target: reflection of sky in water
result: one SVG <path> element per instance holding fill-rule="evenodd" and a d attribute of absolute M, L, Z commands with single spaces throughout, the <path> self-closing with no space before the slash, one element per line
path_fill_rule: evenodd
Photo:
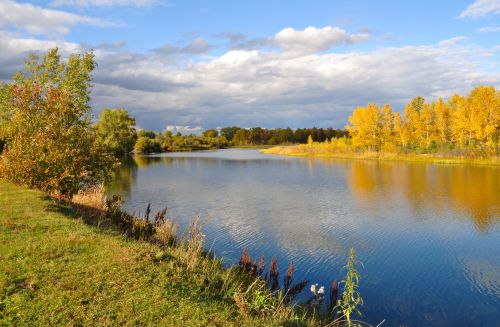
<path fill-rule="evenodd" d="M 142 213 L 149 202 L 155 210 L 168 205 L 170 216 L 184 226 L 197 215 L 209 220 L 206 230 L 208 247 L 213 247 L 215 253 L 230 262 L 237 260 L 243 248 L 248 247 L 252 255 L 276 256 L 283 273 L 290 259 L 295 261 L 297 277 L 326 285 L 334 278 L 342 279 L 348 248 L 355 247 L 364 266 L 360 268 L 362 279 L 361 290 L 365 302 L 364 319 L 375 322 L 387 319 L 387 325 L 427 325 L 431 324 L 464 325 L 490 325 L 500 320 L 500 254 L 499 228 L 500 210 L 500 169 L 493 167 L 460 166 L 296 158 L 263 155 L 254 150 L 222 150 L 224 151 L 168 154 L 155 157 L 138 157 L 134 163 L 121 168 L 110 192 L 121 192 L 124 196 L 126 209 Z"/>

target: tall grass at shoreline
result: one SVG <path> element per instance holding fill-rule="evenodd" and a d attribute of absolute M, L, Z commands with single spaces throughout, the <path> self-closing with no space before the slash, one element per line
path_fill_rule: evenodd
<path fill-rule="evenodd" d="M 220 280 L 214 284 L 228 294 L 232 293 L 232 297 L 242 316 L 247 320 L 252 316 L 267 317 L 273 320 L 284 321 L 292 320 L 302 324 L 313 325 L 336 322 L 334 325 L 351 324 L 350 318 L 351 312 L 360 314 L 358 307 L 361 302 L 350 303 L 348 299 L 354 294 L 361 298 L 356 288 L 359 281 L 359 273 L 354 269 L 355 255 L 352 248 L 346 278 L 343 282 L 345 287 L 340 301 L 336 279 L 331 284 L 329 297 L 325 297 L 324 287 L 311 289 L 310 299 L 304 303 L 294 303 L 295 298 L 310 284 L 308 280 L 294 282 L 295 262 L 291 261 L 281 283 L 277 259 L 273 257 L 266 273 L 266 263 L 264 255 L 252 259 L 247 248 L 244 248 L 239 264 L 225 269 L 225 274 L 221 285 Z M 109 217 L 114 225 L 119 227 L 131 237 L 155 243 L 163 248 L 179 248 L 187 271 L 191 272 L 199 268 L 208 276 L 222 267 L 223 262 L 204 250 L 203 224 L 199 217 L 195 218 L 186 231 L 179 237 L 179 226 L 168 218 L 166 208 L 156 213 L 153 220 L 149 204 L 143 217 L 136 217 L 120 210 L 120 200 L 116 195 L 107 200 L 101 188 L 94 188 L 79 193 L 73 197 L 72 202 L 100 210 L 104 215 Z M 162 259 L 163 251 L 157 254 L 158 261 Z"/>
<path fill-rule="evenodd" d="M 24 326 L 41 325 L 66 325 L 72 322 L 81 325 L 109 325 L 118 324 L 203 326 L 208 325 L 230 326 L 240 324 L 254 326 L 323 326 L 327 324 L 338 326 L 343 324 L 338 317 L 334 321 L 331 315 L 320 314 L 319 305 L 326 304 L 324 292 L 311 293 L 311 301 L 300 303 L 293 301 L 296 291 L 306 289 L 307 281 L 294 281 L 294 263 L 290 264 L 284 275 L 280 278 L 277 260 L 271 260 L 268 272 L 263 256 L 251 260 L 248 250 L 243 265 L 224 267 L 222 261 L 204 250 L 203 224 L 198 218 L 184 232 L 180 231 L 178 225 L 169 219 L 165 209 L 153 215 L 149 209 L 142 217 L 135 217 L 121 211 L 118 197 L 105 198 L 101 189 L 92 189 L 76 194 L 72 200 L 51 198 L 38 191 L 29 190 L 0 181 L 0 252 L 3 263 L 0 269 L 0 324 Z M 338 294 L 331 306 L 337 307 Z"/>

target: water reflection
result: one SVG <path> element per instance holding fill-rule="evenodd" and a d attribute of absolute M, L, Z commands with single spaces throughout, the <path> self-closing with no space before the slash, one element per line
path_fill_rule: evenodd
<path fill-rule="evenodd" d="M 125 157 L 121 162 L 119 166 L 113 174 L 113 177 L 106 187 L 108 193 L 113 194 L 121 194 L 126 196 L 129 192 L 132 186 L 132 185 L 136 183 L 137 175 L 137 170 L 139 166 L 140 158 L 135 158 Z"/>
<path fill-rule="evenodd" d="M 467 216 L 478 230 L 486 231 L 500 218 L 500 172 L 499 168 L 461 165 L 436 165 L 413 163 L 392 163 L 365 161 L 354 161 L 350 165 L 348 173 L 348 182 L 351 191 L 361 206 L 370 207 L 382 204 L 389 204 L 398 201 L 398 197 L 403 196 L 412 212 L 415 216 L 434 215 L 441 215 L 446 211 L 452 211 L 459 216 Z"/>
<path fill-rule="evenodd" d="M 487 231 L 491 226 L 499 221 L 500 215 L 500 168 L 464 165 L 438 165 L 414 163 L 363 161 L 347 161 L 327 159 L 309 159 L 295 161 L 285 160 L 278 163 L 282 165 L 305 165 L 309 176 L 313 176 L 316 170 L 321 170 L 320 175 L 341 168 L 347 176 L 348 187 L 360 206 L 370 208 L 393 204 L 403 197 L 414 216 L 421 217 L 428 215 L 442 216 L 451 211 L 459 217 L 467 216 L 479 231 Z M 126 193 L 135 182 L 137 177 L 137 169 L 144 169 L 149 166 L 196 166 L 200 167 L 215 166 L 223 166 L 230 170 L 232 166 L 242 166 L 259 163 L 268 166 L 268 161 L 260 160 L 251 162 L 247 159 L 243 160 L 221 160 L 216 157 L 198 157 L 195 162 L 191 156 L 136 156 L 125 161 L 116 172 L 113 180 L 108 187 L 109 193 Z"/>
<path fill-rule="evenodd" d="M 243 247 L 248 247 L 253 255 L 276 256 L 283 272 L 290 259 L 294 260 L 298 279 L 307 279 L 327 286 L 333 278 L 341 279 L 348 249 L 355 246 L 363 263 L 361 289 L 365 302 L 363 313 L 366 320 L 375 322 L 387 319 L 387 325 L 489 325 L 500 320 L 500 275 L 500 248 L 498 223 L 500 216 L 500 169 L 492 167 L 437 165 L 430 164 L 297 158 L 262 155 L 255 151 L 226 150 L 214 152 L 180 153 L 136 158 L 130 165 L 123 165 L 108 190 L 123 193 L 125 208 L 131 212 L 143 212 L 149 202 L 153 210 L 169 207 L 169 216 L 185 227 L 197 215 L 211 220 L 205 229 L 207 244 L 215 250 L 216 255 L 236 263 Z"/>

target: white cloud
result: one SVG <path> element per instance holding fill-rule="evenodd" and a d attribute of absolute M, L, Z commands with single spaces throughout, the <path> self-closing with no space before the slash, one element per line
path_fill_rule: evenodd
<path fill-rule="evenodd" d="M 456 45 L 468 39 L 464 36 L 458 36 L 449 39 L 443 40 L 438 43 L 439 46 L 447 47 L 451 47 Z"/>
<path fill-rule="evenodd" d="M 157 0 L 55 0 L 50 3 L 51 6 L 68 6 L 79 7 L 94 7 L 117 6 L 125 6 L 142 7 L 146 7 L 151 6 L 157 4 L 163 4 L 164 2 Z"/>
<path fill-rule="evenodd" d="M 459 16 L 461 18 L 477 18 L 486 16 L 492 14 L 496 14 L 500 13 L 500 0 L 475 0 L 472 4 L 467 7 Z"/>
<path fill-rule="evenodd" d="M 118 102 L 117 106 L 129 108 L 145 125 L 161 127 L 161 123 L 210 127 L 231 125 L 250 126 L 310 126 L 320 123 L 324 126 L 341 127 L 345 125 L 348 113 L 354 108 L 372 101 L 392 104 L 395 110 L 401 110 L 414 95 L 421 95 L 431 100 L 441 96 L 446 97 L 458 92 L 464 94 L 478 84 L 500 85 L 499 67 L 487 58 L 499 50 L 473 47 L 466 44 L 464 38 L 454 38 L 435 45 L 388 48 L 364 52 L 309 54 L 298 56 L 289 56 L 287 52 L 233 50 L 207 61 L 189 64 L 183 67 L 167 66 L 150 58 L 139 59 L 132 71 L 128 64 L 117 66 L 110 63 L 102 64 L 95 80 L 99 83 L 103 82 L 100 76 L 112 75 L 117 79 L 112 84 L 103 83 L 95 87 L 99 90 L 95 98 L 99 108 L 110 102 Z M 136 80 L 142 87 L 118 86 L 119 81 Z M 162 85 L 164 89 L 158 90 L 155 85 Z"/>
<path fill-rule="evenodd" d="M 290 27 L 284 29 L 277 33 L 274 38 L 275 42 L 286 51 L 302 53 L 313 53 L 330 49 L 332 47 L 341 45 L 354 43 L 366 40 L 370 36 L 366 33 L 349 35 L 346 31 L 337 27 L 326 26 L 322 28 L 318 28 L 310 26 L 302 30 L 296 30 Z"/>
<path fill-rule="evenodd" d="M 230 50 L 220 55 L 208 57 L 204 55 L 197 61 L 166 61 L 154 52 L 144 54 L 129 52 L 121 48 L 96 49 L 98 66 L 94 74 L 93 104 L 97 113 L 104 107 L 124 107 L 137 119 L 140 126 L 149 129 L 162 130 L 167 124 L 187 131 L 186 126 L 210 128 L 229 125 L 275 127 L 298 127 L 318 125 L 324 126 L 343 127 L 352 108 L 372 102 L 391 104 L 395 110 L 401 110 L 414 95 L 421 95 L 431 100 L 441 96 L 446 97 L 456 92 L 464 94 L 476 85 L 485 84 L 500 86 L 500 67 L 493 56 L 498 54 L 499 48 L 486 48 L 470 45 L 465 38 L 457 37 L 431 45 L 384 48 L 370 51 L 354 51 L 339 53 L 306 53 L 290 55 L 288 51 L 262 50 Z M 28 52 L 45 50 L 56 45 L 65 53 L 85 50 L 75 44 L 20 38 L 14 34 L 0 33 L 0 78 L 9 78 L 22 63 Z"/>
<path fill-rule="evenodd" d="M 74 25 L 81 24 L 100 27 L 113 27 L 118 25 L 114 23 L 105 21 L 100 19 L 91 17 L 78 15 L 58 10 L 47 9 L 27 3 L 20 3 L 10 0 L 2 0 L 0 3 L 0 28 L 11 27 L 13 26 L 18 29 L 23 30 L 36 35 L 52 35 L 54 34 L 61 35 L 69 33 L 71 29 Z"/>
<path fill-rule="evenodd" d="M 500 30 L 500 26 L 485 26 L 487 27 L 483 27 L 477 30 L 480 32 L 483 33 L 488 33 L 499 32 Z"/>
<path fill-rule="evenodd" d="M 181 126 L 177 125 L 177 126 L 172 125 L 168 125 L 165 129 L 166 131 L 170 131 L 175 134 L 176 133 L 180 133 L 186 135 L 194 134 L 198 135 L 201 134 L 204 130 L 204 128 L 200 126 L 193 127 L 189 126 Z"/>
<path fill-rule="evenodd" d="M 58 47 L 62 55 L 79 52 L 82 50 L 80 46 L 74 43 L 53 41 L 49 40 L 39 40 L 31 38 L 22 38 L 10 33 L 0 31 L 0 52 L 0 80 L 8 80 L 12 76 L 14 72 L 23 68 L 24 59 L 31 53 L 43 53 L 51 48 Z"/>

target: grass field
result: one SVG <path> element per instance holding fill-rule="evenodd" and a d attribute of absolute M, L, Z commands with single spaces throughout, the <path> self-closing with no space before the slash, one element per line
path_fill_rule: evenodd
<path fill-rule="evenodd" d="M 30 190 L 0 181 L 0 326 L 45 326 L 49 325 L 92 326 L 100 325 L 157 326 L 222 326 L 245 325 L 312 325 L 312 320 L 300 322 L 290 311 L 284 316 L 242 315 L 233 298 L 243 285 L 238 283 L 233 271 L 221 267 L 219 261 L 203 256 L 194 268 L 188 267 L 185 249 L 179 246 L 163 248 L 153 244 L 128 238 L 116 230 L 96 226 L 92 220 L 78 214 L 72 206 L 63 204 L 38 191 Z"/>

